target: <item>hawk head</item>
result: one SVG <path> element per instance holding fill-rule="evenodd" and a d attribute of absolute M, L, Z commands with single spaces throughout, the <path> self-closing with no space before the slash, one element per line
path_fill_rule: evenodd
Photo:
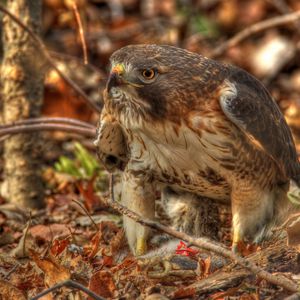
<path fill-rule="evenodd" d="M 111 69 L 106 91 L 106 104 L 115 111 L 128 113 L 132 117 L 137 116 L 155 120 L 167 118 L 175 119 L 183 116 L 185 111 L 190 111 L 195 103 L 199 103 L 199 99 L 210 93 L 207 84 L 208 79 L 211 77 L 210 70 L 213 66 L 214 62 L 199 55 L 180 48 L 164 45 L 160 46 L 156 45 L 131 45 L 123 48 L 115 52 L 111 57 Z M 209 88 L 214 89 L 211 83 Z"/>

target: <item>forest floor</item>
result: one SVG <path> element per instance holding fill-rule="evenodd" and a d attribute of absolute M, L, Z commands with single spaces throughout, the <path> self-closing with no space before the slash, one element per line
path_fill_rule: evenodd
<path fill-rule="evenodd" d="M 153 238 L 149 254 L 136 258 L 130 253 L 125 237 L 120 213 L 109 206 L 109 176 L 97 160 L 92 140 L 72 134 L 56 132 L 44 134 L 45 146 L 43 161 L 46 192 L 46 208 L 30 212 L 6 201 L 5 197 L 0 198 L 0 299 L 29 299 L 63 281 L 67 281 L 66 286 L 58 288 L 38 299 L 86 299 L 85 291 L 80 290 L 83 286 L 96 293 L 99 299 L 226 299 L 231 300 L 284 299 L 293 293 L 280 285 L 276 285 L 233 262 L 227 257 L 197 248 L 160 232 Z M 254 24 L 300 10 L 299 0 L 191 1 L 159 0 L 76 1 L 82 24 L 88 52 L 89 65 L 83 65 L 83 50 L 71 1 L 63 0 L 44 0 L 43 39 L 60 69 L 77 83 L 98 106 L 102 107 L 101 93 L 105 85 L 108 58 L 114 51 L 127 44 L 146 43 L 172 44 L 223 61 L 237 65 L 258 77 L 266 86 L 278 103 L 293 131 L 297 149 L 300 154 L 300 21 L 258 30 L 255 34 L 248 31 L 244 39 L 228 45 L 227 40 Z M 246 259 L 274 275 L 299 282 L 300 266 L 299 247 L 300 243 L 298 215 L 296 215 L 276 233 L 274 238 L 255 249 L 249 249 L 244 252 Z M 66 117 L 88 122 L 96 126 L 100 114 L 91 109 L 53 70 L 49 70 L 46 77 L 43 117 Z M 231 216 L 228 208 L 220 209 L 219 242 L 229 249 Z M 157 208 L 160 223 L 169 224 L 158 199 Z M 91 294 L 88 299 L 98 299 Z M 293 299 L 300 299 L 295 294 Z"/>

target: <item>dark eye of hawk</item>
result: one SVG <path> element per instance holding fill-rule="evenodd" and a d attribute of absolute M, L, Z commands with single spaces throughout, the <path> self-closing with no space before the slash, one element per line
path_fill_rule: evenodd
<path fill-rule="evenodd" d="M 156 69 L 143 69 L 141 72 L 142 78 L 141 78 L 144 82 L 148 82 L 149 83 L 153 81 L 157 75 L 158 73 Z"/>

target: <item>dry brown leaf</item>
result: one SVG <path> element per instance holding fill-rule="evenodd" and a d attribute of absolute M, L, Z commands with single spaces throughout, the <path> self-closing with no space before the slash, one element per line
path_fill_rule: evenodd
<path fill-rule="evenodd" d="M 249 294 L 245 293 L 241 295 L 239 299 L 240 300 L 258 300 L 260 299 L 258 294 L 257 293 L 253 293 Z"/>
<path fill-rule="evenodd" d="M 55 239 L 52 244 L 50 250 L 52 255 L 55 256 L 56 256 L 62 253 L 65 249 L 70 243 L 71 242 L 67 239 L 65 239 L 61 240 Z"/>
<path fill-rule="evenodd" d="M 183 287 L 181 288 L 180 288 L 174 293 L 173 298 L 177 299 L 178 298 L 186 298 L 195 296 L 196 290 L 195 288 L 189 288 Z"/>
<path fill-rule="evenodd" d="M 114 255 L 122 248 L 125 243 L 125 233 L 124 229 L 120 229 L 117 233 L 113 238 L 111 241 L 110 245 L 111 249 L 111 254 Z"/>
<path fill-rule="evenodd" d="M 25 228 L 24 228 L 22 237 L 21 238 L 18 243 L 17 247 L 12 250 L 12 255 L 18 258 L 23 258 L 28 256 L 28 244 L 27 246 L 28 239 L 30 236 L 30 235 L 28 231 L 31 224 L 31 223 L 32 222 L 28 221 Z"/>
<path fill-rule="evenodd" d="M 101 201 L 100 197 L 95 193 L 94 188 L 94 184 L 96 177 L 97 176 L 93 176 L 93 178 L 86 183 L 88 184 L 86 184 L 82 181 L 78 182 L 76 185 L 80 193 L 84 200 L 84 204 L 86 208 L 89 212 L 95 212 L 93 211 L 97 208 L 100 208 L 103 201 Z"/>
<path fill-rule="evenodd" d="M 22 292 L 14 286 L 8 282 L 3 280 L 0 280 L 0 299 L 11 299 L 26 300 L 26 299 Z"/>
<path fill-rule="evenodd" d="M 122 270 L 131 268 L 131 269 L 136 267 L 137 265 L 137 260 L 135 258 L 129 257 L 130 258 L 126 258 L 123 262 L 116 266 L 110 269 L 111 272 L 114 273 L 119 271 Z"/>
<path fill-rule="evenodd" d="M 1 246 L 13 243 L 15 240 L 15 239 L 12 233 L 10 232 L 4 232 L 0 234 L 0 246 Z"/>
<path fill-rule="evenodd" d="M 95 256 L 98 251 L 100 243 L 102 236 L 102 234 L 99 230 L 94 236 L 91 241 L 91 245 L 90 246 L 85 248 L 85 252 L 87 257 L 90 259 L 91 259 Z"/>
<path fill-rule="evenodd" d="M 45 242 L 45 241 L 49 242 L 55 238 L 60 237 L 60 238 L 68 236 L 70 233 L 69 229 L 68 229 L 67 225 L 63 224 L 52 224 L 50 225 L 38 225 L 31 227 L 29 231 L 34 238 Z"/>
<path fill-rule="evenodd" d="M 211 272 L 210 270 L 211 268 L 211 256 L 210 256 L 205 259 L 204 260 L 204 267 L 203 274 L 206 278 Z"/>
<path fill-rule="evenodd" d="M 44 272 L 45 276 L 45 286 L 46 284 L 49 288 L 50 287 L 62 281 L 68 280 L 71 276 L 69 270 L 57 262 L 54 257 L 49 256 L 49 257 L 44 259 L 40 259 L 39 254 L 31 250 L 30 253 L 31 258 L 32 258 L 40 269 Z"/>
<path fill-rule="evenodd" d="M 100 296 L 110 298 L 108 297 L 113 297 L 116 290 L 116 288 L 111 272 L 107 271 L 99 271 L 95 273 L 94 273 L 90 279 L 90 280 L 88 288 L 93 291 Z M 91 300 L 90 296 L 88 299 Z"/>

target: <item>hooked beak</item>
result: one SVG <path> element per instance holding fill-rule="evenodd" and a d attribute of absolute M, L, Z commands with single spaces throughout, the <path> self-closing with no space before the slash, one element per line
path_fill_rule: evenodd
<path fill-rule="evenodd" d="M 122 77 L 124 73 L 125 70 L 123 65 L 122 64 L 118 64 L 113 67 L 108 79 L 107 88 L 108 93 L 109 93 L 112 87 L 120 86 L 121 85 L 125 83 L 124 79 Z"/>

